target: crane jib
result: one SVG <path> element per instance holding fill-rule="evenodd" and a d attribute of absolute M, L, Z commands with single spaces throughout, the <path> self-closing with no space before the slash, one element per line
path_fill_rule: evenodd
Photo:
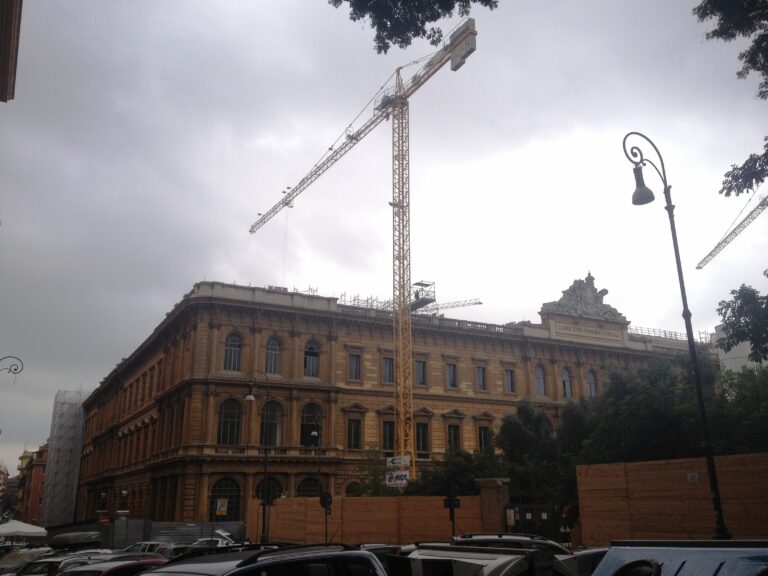
<path fill-rule="evenodd" d="M 272 207 L 251 226 L 249 231 L 252 235 L 285 207 L 292 207 L 293 200 L 314 181 L 341 158 L 376 126 L 391 115 L 389 109 L 396 99 L 393 95 L 385 95 L 375 108 L 375 114 L 359 129 L 348 135 L 342 145 L 317 165 L 293 188 L 289 187 L 283 198 Z M 468 18 L 451 34 L 449 43 L 434 55 L 411 79 L 403 89 L 401 96 L 407 99 L 442 67 L 446 63 L 450 60 L 452 70 L 458 70 L 476 49 L 476 32 L 474 19 Z"/>

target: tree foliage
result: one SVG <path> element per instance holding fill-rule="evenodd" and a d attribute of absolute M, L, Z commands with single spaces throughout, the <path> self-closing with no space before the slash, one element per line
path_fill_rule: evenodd
<path fill-rule="evenodd" d="M 492 453 L 476 452 L 472 453 L 460 450 L 456 450 L 448 453 L 443 461 L 431 467 L 422 469 L 417 479 L 410 482 L 404 491 L 405 495 L 439 495 L 448 496 L 452 484 L 454 495 L 475 495 L 479 493 L 478 487 L 475 481 L 477 478 L 506 476 L 506 470 L 501 466 L 498 458 Z"/>
<path fill-rule="evenodd" d="M 378 53 L 386 53 L 392 44 L 402 48 L 409 46 L 414 38 L 425 38 L 435 47 L 442 41 L 443 33 L 441 28 L 430 24 L 450 16 L 456 11 L 461 16 L 469 15 L 473 3 L 492 9 L 497 8 L 498 0 L 425 0 L 421 1 L 407 0 L 329 0 L 330 4 L 337 8 L 345 2 L 349 4 L 350 20 L 354 21 L 369 20 L 371 28 L 375 30 L 374 44 Z"/>
<path fill-rule="evenodd" d="M 637 373 L 616 373 L 611 376 L 604 393 L 593 401 L 590 407 L 590 431 L 578 460 L 585 463 L 628 462 L 687 457 L 699 454 L 700 435 L 695 396 L 687 379 L 671 363 L 660 363 Z"/>
<path fill-rule="evenodd" d="M 559 491 L 559 466 L 558 449 L 550 419 L 544 410 L 526 401 L 522 401 L 518 404 L 516 413 L 506 415 L 503 419 L 495 442 L 502 451 L 508 463 L 510 482 L 510 494 L 513 499 L 553 501 Z"/>
<path fill-rule="evenodd" d="M 693 9 L 700 22 L 715 20 L 715 27 L 707 33 L 707 38 L 728 41 L 741 37 L 749 40 L 749 46 L 738 55 L 743 67 L 737 72 L 737 77 L 743 79 L 753 72 L 761 76 L 758 87 L 758 98 L 768 99 L 768 0 L 704 0 Z M 740 165 L 733 164 L 730 170 L 725 174 L 720 193 L 726 196 L 736 195 L 753 190 L 768 177 L 768 137 L 762 154 L 752 154 Z"/>
<path fill-rule="evenodd" d="M 717 431 L 714 441 L 717 452 L 730 454 L 768 451 L 768 367 L 755 370 L 743 370 L 737 373 L 729 371 L 723 375 L 719 393 L 715 399 L 709 414 L 712 429 Z"/>
<path fill-rule="evenodd" d="M 723 323 L 723 331 L 725 336 L 718 341 L 718 345 L 726 351 L 730 350 L 741 342 L 749 342 L 751 351 L 749 357 L 754 362 L 758 363 L 768 359 L 768 295 L 761 295 L 754 287 L 742 285 L 738 290 L 731 290 L 732 299 L 721 301 L 717 309 Z"/>
<path fill-rule="evenodd" d="M 355 496 L 394 496 L 399 495 L 399 491 L 386 485 L 385 477 L 386 473 L 386 461 L 383 454 L 380 450 L 374 448 L 366 450 L 364 458 L 358 466 L 358 471 L 361 477 L 361 482 L 350 489 L 350 495 Z"/>

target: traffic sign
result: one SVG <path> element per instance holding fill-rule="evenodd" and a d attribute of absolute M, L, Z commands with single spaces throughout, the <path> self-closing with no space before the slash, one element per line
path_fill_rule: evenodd
<path fill-rule="evenodd" d="M 410 478 L 410 472 L 407 470 L 399 470 L 397 471 L 390 471 L 386 472 L 385 481 L 386 479 L 386 485 L 390 487 L 406 487 Z"/>
<path fill-rule="evenodd" d="M 405 455 L 403 456 L 388 457 L 386 460 L 386 464 L 387 468 L 406 468 L 410 467 L 410 456 Z"/>

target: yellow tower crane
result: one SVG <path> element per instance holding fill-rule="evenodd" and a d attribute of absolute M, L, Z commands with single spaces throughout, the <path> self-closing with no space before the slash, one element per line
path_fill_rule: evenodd
<path fill-rule="evenodd" d="M 736 227 L 720 241 L 716 245 L 697 265 L 695 269 L 701 269 L 707 264 L 729 244 L 734 239 L 761 213 L 768 207 L 768 194 L 766 194 L 759 202 Z"/>
<path fill-rule="evenodd" d="M 439 50 L 407 81 L 403 81 L 401 74 L 403 67 L 396 69 L 394 90 L 385 92 L 374 108 L 374 114 L 356 130 L 348 129 L 342 143 L 319 161 L 297 185 L 283 192 L 283 198 L 259 218 L 249 229 L 252 234 L 284 208 L 292 206 L 295 198 L 308 187 L 384 120 L 392 117 L 392 156 L 393 190 L 391 205 L 393 212 L 393 327 L 395 358 L 395 396 L 397 455 L 410 464 L 411 475 L 415 474 L 414 457 L 412 363 L 410 248 L 409 130 L 409 98 L 450 60 L 452 70 L 458 70 L 476 47 L 475 20 L 470 18 L 461 23 L 449 36 L 449 41 Z"/>

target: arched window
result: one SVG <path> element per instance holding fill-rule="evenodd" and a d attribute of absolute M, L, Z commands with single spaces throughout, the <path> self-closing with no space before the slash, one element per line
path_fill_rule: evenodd
<path fill-rule="evenodd" d="M 266 353 L 265 372 L 271 374 L 281 374 L 281 367 L 282 345 L 281 341 L 277 337 L 273 337 L 268 340 L 266 347 Z"/>
<path fill-rule="evenodd" d="M 277 401 L 271 401 L 264 404 L 261 414 L 262 421 L 261 432 L 261 444 L 267 446 L 282 446 L 282 433 L 283 411 L 282 407 Z"/>
<path fill-rule="evenodd" d="M 240 444 L 242 408 L 241 403 L 234 399 L 228 399 L 221 403 L 219 410 L 218 426 L 217 443 L 221 445 L 236 445 Z"/>
<path fill-rule="evenodd" d="M 280 482 L 274 477 L 270 476 L 267 480 L 266 484 L 267 488 L 266 494 L 269 499 L 267 503 L 272 503 L 275 499 L 280 498 L 283 492 L 283 488 Z M 264 499 L 265 482 L 262 480 L 257 485 L 255 493 L 257 499 L 262 500 Z"/>
<path fill-rule="evenodd" d="M 243 346 L 242 337 L 238 334 L 233 332 L 228 335 L 225 343 L 224 358 L 224 370 L 233 371 L 240 371 L 241 367 L 242 344 Z"/>
<path fill-rule="evenodd" d="M 296 491 L 296 495 L 299 497 L 314 497 L 319 496 L 322 492 L 322 487 L 319 481 L 314 478 L 306 478 L 298 484 Z"/>
<path fill-rule="evenodd" d="M 587 372 L 587 377 L 588 397 L 592 398 L 597 396 L 597 378 L 594 372 L 591 370 Z"/>
<path fill-rule="evenodd" d="M 543 366 L 537 365 L 534 370 L 535 388 L 536 395 L 543 396 L 547 395 L 545 373 Z"/>
<path fill-rule="evenodd" d="M 300 443 L 304 446 L 320 446 L 320 440 L 322 431 L 321 427 L 322 423 L 322 411 L 318 405 L 311 403 L 303 407 L 301 414 L 301 420 Z M 313 432 L 318 433 L 313 436 Z"/>
<path fill-rule="evenodd" d="M 564 398 L 569 399 L 573 398 L 572 389 L 571 376 L 569 370 L 566 368 L 562 368 L 561 373 L 562 393 Z"/>
<path fill-rule="evenodd" d="M 354 481 L 349 483 L 346 487 L 345 491 L 345 495 L 349 497 L 359 496 L 362 495 L 362 485 L 358 482 Z"/>
<path fill-rule="evenodd" d="M 304 376 L 313 377 L 319 377 L 319 346 L 315 341 L 311 341 L 306 344 L 304 352 Z"/>
<path fill-rule="evenodd" d="M 209 521 L 240 521 L 241 493 L 239 485 L 232 478 L 223 478 L 215 483 L 211 490 L 209 510 Z"/>

